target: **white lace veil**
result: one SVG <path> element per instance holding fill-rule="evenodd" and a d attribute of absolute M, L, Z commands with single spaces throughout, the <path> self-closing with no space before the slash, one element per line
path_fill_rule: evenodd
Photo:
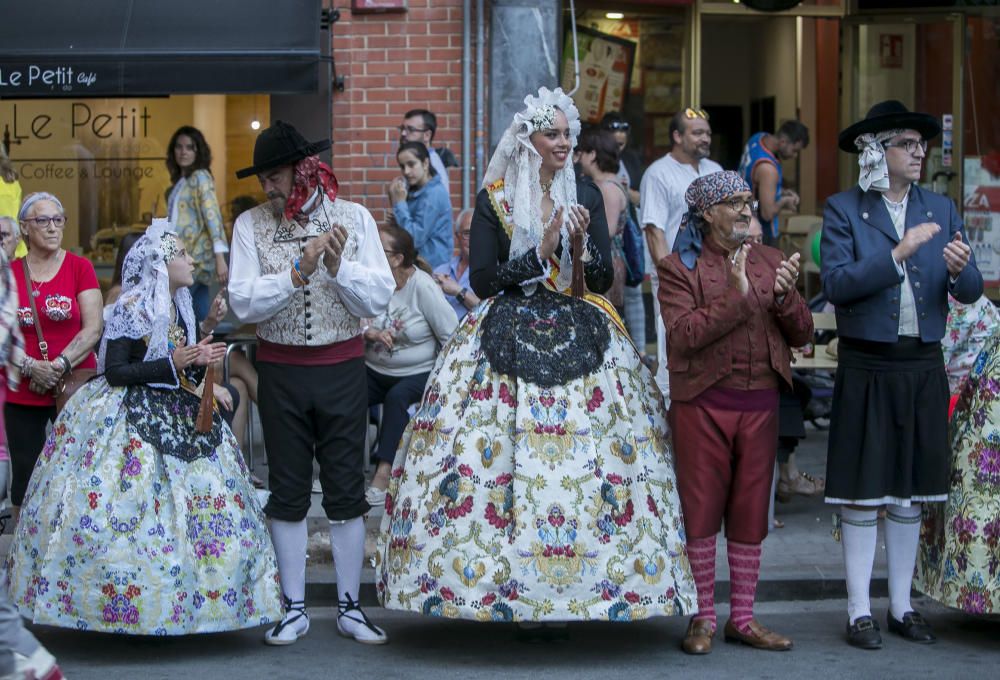
<path fill-rule="evenodd" d="M 539 176 L 541 157 L 530 141 L 530 134 L 551 127 L 556 109 L 563 111 L 567 119 L 571 140 L 571 147 L 575 147 L 580 130 L 579 113 L 572 99 L 559 88 L 552 91 L 542 86 L 537 96 L 529 95 L 524 98 L 525 108 L 514 115 L 513 121 L 502 137 L 484 175 L 483 189 L 500 179 L 504 179 L 504 197 L 511 207 L 513 232 L 510 253 L 512 259 L 540 245 L 544 230 L 540 206 L 542 193 Z M 554 204 L 553 213 L 561 207 L 567 209 L 577 202 L 576 181 L 570 153 L 563 168 L 556 172 L 550 192 Z M 571 254 L 569 245 L 568 220 L 564 220 L 561 239 L 562 251 L 557 288 L 562 289 L 569 287 L 571 280 Z"/>
<path fill-rule="evenodd" d="M 172 351 L 168 344 L 168 330 L 173 318 L 167 264 L 181 249 L 168 219 L 155 219 L 146 232 L 132 247 L 125 257 L 122 274 L 122 293 L 112 308 L 105 312 L 105 326 L 98 357 L 98 373 L 105 372 L 107 343 L 120 338 L 147 339 L 147 351 L 143 360 L 150 361 L 169 357 Z M 191 294 L 187 287 L 179 287 L 174 295 L 174 302 L 184 326 L 188 346 L 197 342 Z M 176 384 L 151 384 L 152 387 L 177 388 Z"/>

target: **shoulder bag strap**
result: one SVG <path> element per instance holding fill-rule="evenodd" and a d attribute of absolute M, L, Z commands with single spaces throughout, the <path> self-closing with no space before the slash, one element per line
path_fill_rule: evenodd
<path fill-rule="evenodd" d="M 50 361 L 48 354 L 48 347 L 43 335 L 38 314 L 32 287 L 30 272 L 27 261 L 27 255 L 22 260 L 26 289 L 32 313 L 32 317 L 38 340 L 39 349 L 43 359 L 47 362 Z"/>

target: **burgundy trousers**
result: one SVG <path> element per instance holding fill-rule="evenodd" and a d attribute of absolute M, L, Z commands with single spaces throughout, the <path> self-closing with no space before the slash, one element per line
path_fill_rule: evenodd
<path fill-rule="evenodd" d="M 768 511 L 775 460 L 778 421 L 776 409 L 764 411 L 735 411 L 718 409 L 690 403 L 672 402 L 669 413 L 674 445 L 676 475 L 688 539 L 712 537 L 719 533 L 724 519 L 726 538 L 751 545 L 761 543 L 768 533 Z"/>

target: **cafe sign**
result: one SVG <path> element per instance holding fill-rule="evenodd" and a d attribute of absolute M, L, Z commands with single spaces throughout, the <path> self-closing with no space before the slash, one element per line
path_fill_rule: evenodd
<path fill-rule="evenodd" d="M 0 97 L 17 97 L 46 94 L 51 95 L 65 93 L 86 93 L 99 90 L 102 77 L 115 79 L 115 74 L 107 72 L 116 70 L 113 66 L 92 64 L 86 67 L 67 64 L 40 64 L 36 63 L 22 64 L 0 62 Z"/>

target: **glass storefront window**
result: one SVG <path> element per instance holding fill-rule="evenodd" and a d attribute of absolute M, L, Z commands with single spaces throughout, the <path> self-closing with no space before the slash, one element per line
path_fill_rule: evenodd
<path fill-rule="evenodd" d="M 966 62 L 964 66 L 964 150 L 963 197 L 966 232 L 975 254 L 977 263 L 987 283 L 988 292 L 995 299 L 1000 298 L 1000 115 L 1000 89 L 996 86 L 1000 81 L 1000 16 L 968 16 L 966 20 Z"/>
<path fill-rule="evenodd" d="M 212 170 L 224 219 L 230 221 L 229 199 L 244 193 L 263 199 L 255 179 L 236 181 L 232 171 L 248 165 L 256 133 L 249 124 L 256 116 L 266 127 L 268 114 L 267 96 L 198 95 L 134 99 L 42 99 L 0 100 L 0 131 L 24 195 L 36 191 L 48 191 L 60 198 L 68 215 L 64 245 L 91 258 L 99 269 L 113 262 L 117 244 L 126 232 L 145 229 L 153 216 L 166 216 L 170 179 L 165 163 L 168 142 L 176 129 L 183 125 L 193 125 L 203 132 L 213 154 Z"/>

